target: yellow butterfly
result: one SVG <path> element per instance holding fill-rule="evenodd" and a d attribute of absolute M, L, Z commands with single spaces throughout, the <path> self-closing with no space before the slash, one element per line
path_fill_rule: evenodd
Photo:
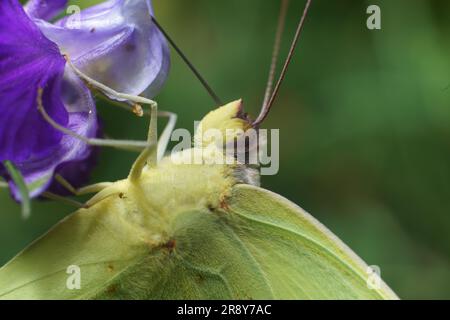
<path fill-rule="evenodd" d="M 223 143 L 212 139 L 208 144 L 197 143 L 191 148 L 163 157 L 168 134 L 174 126 L 175 117 L 171 116 L 168 128 L 157 142 L 156 133 L 157 105 L 147 99 L 126 96 L 113 92 L 87 77 L 73 67 L 85 80 L 114 96 L 138 103 L 148 103 L 151 107 L 151 123 L 146 144 L 127 144 L 131 148 L 144 148 L 131 169 L 127 178 L 113 183 L 102 183 L 84 188 L 77 193 L 97 193 L 86 205 L 65 219 L 0 269 L 0 298 L 5 299 L 397 299 L 395 293 L 355 254 L 323 225 L 295 204 L 279 195 L 258 187 L 259 176 L 256 169 L 223 151 Z M 201 132 L 210 129 L 231 133 L 231 141 L 237 141 L 243 137 L 239 133 L 256 129 L 266 116 L 277 94 L 301 31 L 310 1 L 308 1 L 280 80 L 271 95 L 267 95 L 263 110 L 257 120 L 253 122 L 244 117 L 240 100 L 225 105 L 205 115 L 193 141 L 202 141 Z M 217 154 L 225 155 L 225 164 L 215 162 Z M 189 162 L 194 157 L 200 159 L 201 164 Z M 48 121 L 52 121 L 41 106 L 41 111 Z M 61 183 L 71 187 L 60 178 Z"/>

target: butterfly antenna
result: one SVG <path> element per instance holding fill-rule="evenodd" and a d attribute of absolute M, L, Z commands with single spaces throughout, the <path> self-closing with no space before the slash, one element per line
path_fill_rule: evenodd
<path fill-rule="evenodd" d="M 289 0 L 281 0 L 281 6 L 279 15 L 278 20 L 278 24 L 275 39 L 272 55 L 271 65 L 270 66 L 268 80 L 267 82 L 262 108 L 263 110 L 268 103 L 272 92 L 276 69 L 280 51 L 281 43 L 282 36 L 284 32 L 286 19 L 287 11 L 289 4 Z"/>
<path fill-rule="evenodd" d="M 292 58 L 298 43 L 298 41 L 302 32 L 307 15 L 312 2 L 312 0 L 307 0 L 306 4 L 304 9 L 300 20 L 293 40 L 287 57 L 284 64 L 279 78 L 267 104 L 263 105 L 263 107 L 258 117 L 253 124 L 255 127 L 260 125 L 265 119 L 269 113 L 271 108 L 272 107 L 281 87 L 286 75 L 289 66 L 292 60 Z"/>
<path fill-rule="evenodd" d="M 165 37 L 170 44 L 185 63 L 194 74 L 201 83 L 211 97 L 218 106 L 223 105 L 222 101 L 207 82 L 201 75 L 199 72 L 190 61 L 187 57 L 175 43 L 172 39 L 152 15 L 152 20 L 155 25 L 161 32 Z"/>

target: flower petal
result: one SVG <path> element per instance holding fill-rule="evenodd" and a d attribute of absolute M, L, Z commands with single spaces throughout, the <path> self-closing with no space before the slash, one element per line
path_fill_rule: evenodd
<path fill-rule="evenodd" d="M 59 21 L 56 26 L 42 21 L 38 22 L 39 26 L 47 37 L 57 43 L 62 52 L 66 53 L 78 68 L 93 78 L 120 92 L 137 95 L 143 93 L 150 97 L 154 96 L 160 89 L 167 77 L 170 65 L 170 57 L 168 45 L 164 37 L 151 20 L 152 10 L 150 0 L 137 1 L 133 0 L 111 0 L 85 10 L 81 12 L 80 20 L 76 23 L 69 17 Z"/>
<path fill-rule="evenodd" d="M 24 7 L 25 11 L 30 17 L 35 18 L 49 20 L 53 18 L 63 10 L 67 4 L 68 0 L 29 0 Z"/>
<path fill-rule="evenodd" d="M 52 185 L 54 173 L 59 173 L 77 188 L 87 181 L 88 175 L 95 164 L 95 154 L 93 154 L 94 148 L 87 145 L 82 141 L 69 135 L 64 135 L 60 141 L 54 145 L 50 156 L 36 158 L 38 157 L 31 158 L 16 165 L 19 169 L 24 177 L 26 182 L 30 189 L 30 193 L 32 197 L 37 197 L 51 186 L 51 191 L 58 192 L 62 190 L 54 183 Z M 66 67 L 64 77 L 61 82 L 61 89 L 63 101 L 68 113 L 68 122 L 66 127 L 80 135 L 89 138 L 93 138 L 98 136 L 98 121 L 94 101 L 90 92 L 84 84 L 73 72 L 69 67 Z M 15 199 L 20 200 L 20 195 L 18 189 L 14 186 L 10 189 Z M 74 169 L 79 171 L 74 175 Z"/>
<path fill-rule="evenodd" d="M 48 113 L 60 124 L 65 125 L 68 120 L 67 113 L 61 100 L 59 87 L 64 69 L 65 62 L 56 45 L 44 37 L 42 33 L 26 15 L 18 1 L 14 0 L 5 0 L 0 2 L 0 108 L 1 112 L 0 123 L 0 161 L 8 160 L 17 163 L 33 157 L 41 157 L 49 154 L 54 145 L 60 141 L 62 136 L 43 120 L 37 109 L 36 101 L 38 88 L 44 88 L 43 99 Z"/>
<path fill-rule="evenodd" d="M 37 109 L 37 93 L 39 88 L 43 88 L 43 104 L 48 114 L 58 123 L 86 137 L 94 137 L 97 132 L 97 119 L 94 102 L 88 89 L 69 67 L 65 68 L 65 61 L 56 45 L 45 37 L 39 29 L 26 14 L 17 0 L 1 0 L 0 5 L 0 161 L 11 160 L 21 172 L 30 190 L 31 197 L 36 197 L 48 188 L 52 181 L 53 174 L 62 164 L 86 159 L 93 150 L 83 142 L 70 136 L 61 134 L 45 121 Z M 13 197 L 20 201 L 20 195 L 13 183 L 9 180 Z M 9 179 L 4 169 L 0 167 L 0 174 Z"/>

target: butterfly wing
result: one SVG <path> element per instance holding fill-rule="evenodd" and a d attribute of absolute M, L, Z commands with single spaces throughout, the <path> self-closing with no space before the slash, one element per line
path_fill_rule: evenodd
<path fill-rule="evenodd" d="M 239 185 L 234 188 L 228 205 L 234 231 L 254 258 L 262 272 L 265 276 L 275 298 L 286 299 L 397 299 L 397 297 L 385 283 L 380 280 L 378 289 L 369 289 L 368 281 L 367 265 L 331 232 L 309 214 L 296 205 L 277 194 L 260 188 L 248 185 Z"/>
<path fill-rule="evenodd" d="M 137 263 L 147 249 L 142 240 L 142 235 L 135 229 L 130 227 L 119 213 L 121 209 L 119 201 L 105 201 L 99 205 L 89 209 L 76 212 L 60 222 L 47 233 L 28 247 L 0 269 L 0 299 L 81 299 L 93 297 L 99 292 L 111 290 L 109 283 L 130 266 Z M 71 272 L 73 266 L 80 268 L 81 288 L 72 287 L 71 276 L 77 276 Z"/>
<path fill-rule="evenodd" d="M 159 243 L 152 233 L 130 222 L 131 215 L 146 208 L 132 207 L 130 203 L 137 203 L 136 199 L 123 200 L 117 197 L 100 203 L 89 209 L 77 212 L 64 220 L 26 249 L 0 270 L 0 298 L 5 299 L 354 299 L 395 299 L 395 294 L 382 282 L 379 289 L 369 289 L 367 285 L 366 265 L 338 239 L 303 210 L 280 196 L 260 188 L 246 185 L 234 186 L 228 199 L 219 210 L 196 210 L 179 212 L 165 229 L 166 239 Z M 69 266 L 78 266 L 80 271 L 80 288 L 71 288 L 67 284 L 72 275 L 67 273 Z"/>

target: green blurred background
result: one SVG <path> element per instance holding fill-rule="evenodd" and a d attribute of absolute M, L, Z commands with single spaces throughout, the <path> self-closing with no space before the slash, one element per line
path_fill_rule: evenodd
<path fill-rule="evenodd" d="M 403 298 L 450 298 L 450 43 L 450 2 L 446 0 L 387 0 L 381 1 L 315 0 L 299 48 L 273 111 L 264 126 L 268 128 L 280 128 L 281 142 L 280 171 L 277 176 L 263 177 L 262 186 L 281 194 L 305 208 L 341 238 L 369 264 L 380 266 L 383 279 Z M 246 111 L 255 116 L 259 111 L 269 65 L 279 5 L 278 0 L 235 0 L 219 1 L 197 0 L 153 0 L 156 14 L 162 24 L 208 80 L 223 100 L 244 99 Z M 57 203 L 34 202 L 32 218 L 24 222 L 20 217 L 20 209 L 9 197 L 8 192 L 0 191 L 0 265 L 6 262 L 29 243 L 73 209 Z M 162 109 L 179 113 L 179 127 L 193 129 L 193 120 L 198 120 L 215 105 L 179 58 L 173 54 L 173 66 L 166 86 L 157 99 Z M 145 135 L 147 122 L 101 101 L 99 108 L 107 133 L 117 138 L 142 139 Z M 104 149 L 100 162 L 93 175 L 92 181 L 111 181 L 125 177 L 136 154 Z M 290 7 L 283 48 L 285 54 L 305 1 L 293 0 Z M 382 9 L 382 31 L 371 31 L 366 28 L 366 7 L 377 3 Z M 87 6 L 98 1 L 72 1 L 72 3 Z"/>

